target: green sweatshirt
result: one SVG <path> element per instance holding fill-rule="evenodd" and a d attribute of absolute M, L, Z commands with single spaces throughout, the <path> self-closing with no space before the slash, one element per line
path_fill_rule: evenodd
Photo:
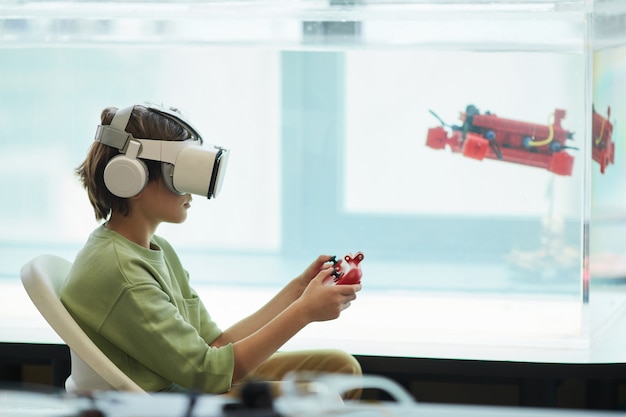
<path fill-rule="evenodd" d="M 222 332 L 211 319 L 204 305 L 190 285 L 187 271 L 183 268 L 174 250 L 166 240 L 154 236 L 149 250 L 133 243 L 101 225 L 90 236 L 85 246 L 78 254 L 61 294 L 61 300 L 80 325 L 94 342 L 118 367 L 146 391 L 157 391 L 171 389 L 177 386 L 212 393 L 222 393 L 230 390 L 234 365 L 234 354 L 232 344 L 217 349 L 209 346 Z"/>

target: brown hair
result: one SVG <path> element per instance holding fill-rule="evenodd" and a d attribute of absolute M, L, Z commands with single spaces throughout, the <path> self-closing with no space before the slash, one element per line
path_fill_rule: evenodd
<path fill-rule="evenodd" d="M 94 209 L 96 220 L 107 220 L 112 211 L 118 212 L 125 216 L 131 215 L 127 199 L 116 196 L 109 191 L 104 182 L 104 170 L 107 164 L 114 156 L 119 155 L 119 150 L 94 140 L 85 159 L 75 171 L 87 192 L 90 202 Z M 190 138 L 189 132 L 173 120 L 143 106 L 135 105 L 125 131 L 138 139 L 173 140 L 183 141 Z M 161 162 L 148 160 L 143 160 L 148 170 L 148 181 L 154 181 L 161 178 Z M 109 126 L 118 108 L 108 107 L 101 112 L 101 124 Z"/>

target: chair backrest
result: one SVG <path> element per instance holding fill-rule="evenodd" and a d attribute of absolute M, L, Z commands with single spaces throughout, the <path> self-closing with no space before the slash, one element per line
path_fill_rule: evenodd
<path fill-rule="evenodd" d="M 121 391 L 146 392 L 120 370 L 92 341 L 75 321 L 60 300 L 59 295 L 72 264 L 63 258 L 52 255 L 40 255 L 27 263 L 22 267 L 20 273 L 23 286 L 36 307 L 45 319 L 69 347 L 72 354 L 72 374 L 79 373 L 83 378 L 92 371 L 113 389 Z M 75 386 L 74 388 L 90 391 L 90 387 Z M 75 385 L 70 376 L 66 385 Z M 85 364 L 91 369 L 84 369 Z"/>

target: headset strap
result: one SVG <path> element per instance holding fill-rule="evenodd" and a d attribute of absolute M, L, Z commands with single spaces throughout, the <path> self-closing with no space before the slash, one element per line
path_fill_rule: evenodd
<path fill-rule="evenodd" d="M 110 125 L 115 128 L 122 131 L 126 131 L 126 129 L 133 111 L 135 105 L 121 109 L 117 110 L 112 120 Z"/>
<path fill-rule="evenodd" d="M 130 140 L 135 139 L 130 133 L 126 132 L 126 129 L 133 111 L 134 105 L 116 111 L 110 125 L 98 125 L 94 139 L 105 145 L 115 148 L 124 153 L 127 148 Z M 178 124 L 186 130 L 191 136 L 191 140 L 197 140 L 202 144 L 202 138 L 196 129 L 179 113 L 174 110 L 160 106 L 145 103 L 145 105 L 149 110 L 154 111 Z"/>
<path fill-rule="evenodd" d="M 130 139 L 133 139 L 133 136 L 125 131 L 131 116 L 134 105 L 126 108 L 116 111 L 110 125 L 98 125 L 94 139 L 96 141 L 98 141 L 105 145 L 124 151 L 128 145 Z"/>

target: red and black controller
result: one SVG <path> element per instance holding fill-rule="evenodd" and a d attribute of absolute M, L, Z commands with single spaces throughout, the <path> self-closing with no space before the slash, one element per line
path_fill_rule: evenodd
<path fill-rule="evenodd" d="M 333 282 L 337 285 L 353 284 L 357 284 L 361 282 L 362 272 L 360 266 L 361 261 L 365 258 L 362 252 L 357 252 L 353 254 L 347 254 L 342 259 L 338 259 L 334 256 L 328 260 L 332 262 L 334 270 L 332 274 L 333 278 Z"/>

